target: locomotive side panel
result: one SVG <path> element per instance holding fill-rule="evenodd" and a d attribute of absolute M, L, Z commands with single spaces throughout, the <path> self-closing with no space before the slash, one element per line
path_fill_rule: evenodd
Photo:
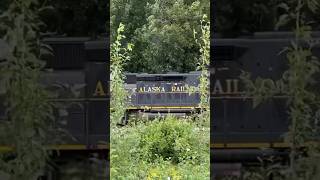
<path fill-rule="evenodd" d="M 66 71 L 68 70 L 62 70 L 58 71 L 49 72 L 44 74 L 41 79 L 41 83 L 45 85 L 50 91 L 56 93 L 56 97 L 52 100 L 57 104 L 57 108 L 55 109 L 56 125 L 58 127 L 66 130 L 73 136 L 64 139 L 65 143 L 71 144 L 86 143 L 86 133 L 85 129 L 86 115 L 85 113 L 86 105 L 81 99 L 85 98 L 85 73 L 80 70 Z"/>
<path fill-rule="evenodd" d="M 252 97 L 247 96 L 244 85 L 240 79 L 241 71 L 249 72 L 254 79 L 258 77 L 269 78 L 275 80 L 279 79 L 286 68 L 286 62 L 285 55 L 278 53 L 286 46 L 288 46 L 290 41 L 287 39 L 216 39 L 213 43 L 213 50 L 217 55 L 211 65 L 215 71 L 211 78 L 211 107 L 212 111 L 211 128 L 211 143 L 251 143 L 265 142 L 269 143 L 282 141 L 282 135 L 287 131 L 288 125 L 288 121 L 285 104 L 286 98 L 274 98 L 262 103 L 253 109 Z"/>
<path fill-rule="evenodd" d="M 87 136 L 89 145 L 95 145 L 99 143 L 99 141 L 105 141 L 103 142 L 109 141 L 110 133 L 109 135 L 110 124 L 109 115 L 110 111 L 109 98 L 110 100 L 109 88 L 108 71 L 106 71 L 107 63 L 88 63 L 86 69 L 86 97 L 88 98 L 87 105 L 86 116 Z"/>
<path fill-rule="evenodd" d="M 181 108 L 186 107 L 190 108 L 193 107 L 197 107 L 200 100 L 199 93 L 197 92 L 189 93 L 187 86 L 192 86 L 196 87 L 199 83 L 199 74 L 195 73 L 191 73 L 189 74 L 146 74 L 136 75 L 137 80 L 135 86 L 127 84 L 129 90 L 131 86 L 131 97 L 130 95 L 131 102 L 131 106 L 138 108 L 141 107 L 145 107 L 172 108 Z"/>

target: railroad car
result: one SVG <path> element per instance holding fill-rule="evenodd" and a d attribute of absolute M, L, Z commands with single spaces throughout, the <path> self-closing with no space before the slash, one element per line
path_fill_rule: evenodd
<path fill-rule="evenodd" d="M 199 92 L 197 89 L 199 82 L 200 72 L 198 71 L 187 73 L 178 73 L 172 72 L 164 74 L 149 74 L 145 73 L 141 74 L 129 73 L 126 74 L 125 87 L 129 93 L 128 108 L 125 116 L 127 120 L 130 115 L 135 115 L 139 117 L 144 116 L 148 118 L 153 118 L 160 115 L 165 115 L 169 113 L 176 116 L 186 116 L 191 113 L 199 111 L 200 107 L 199 106 L 200 99 Z"/>
<path fill-rule="evenodd" d="M 242 71 L 251 73 L 253 79 L 258 77 L 276 80 L 280 79 L 283 73 L 288 67 L 285 53 L 280 53 L 284 48 L 290 45 L 294 37 L 292 33 L 282 32 L 259 32 L 250 37 L 230 39 L 212 39 L 211 44 L 212 60 L 211 64 L 210 87 L 211 129 L 211 159 L 213 172 L 218 173 L 224 168 L 236 169 L 246 165 L 246 163 L 255 163 L 259 159 L 256 157 L 273 156 L 286 157 L 288 144 L 284 143 L 284 136 L 288 129 L 290 122 L 287 112 L 286 97 L 281 94 L 261 103 L 257 107 L 253 108 L 253 104 L 252 97 L 248 97 L 243 83 L 240 79 L 240 75 Z M 315 56 L 320 57 L 320 52 L 319 45 L 313 47 L 313 52 Z M 313 32 L 313 40 L 319 41 L 319 32 Z"/>
<path fill-rule="evenodd" d="M 51 99 L 57 106 L 54 113 L 57 120 L 57 126 L 67 131 L 69 134 L 64 135 L 61 142 L 49 145 L 53 149 L 60 150 L 59 155 L 56 160 L 60 163 L 68 161 L 75 158 L 85 158 L 90 157 L 93 153 L 98 154 L 101 161 L 108 160 L 109 144 L 109 103 L 110 99 L 109 86 L 109 56 L 108 39 L 92 40 L 86 37 L 80 37 L 78 38 L 49 38 L 43 39 L 43 43 L 50 45 L 52 52 L 43 56 L 43 59 L 47 62 L 46 67 L 41 77 L 41 83 L 58 95 Z M 0 102 L 0 119 L 6 120 L 4 105 Z M 53 172 L 46 178 L 52 180 L 59 179 L 59 173 Z M 1 145 L 2 149 L 10 149 L 10 145 Z M 106 170 L 104 165 L 103 170 Z"/>

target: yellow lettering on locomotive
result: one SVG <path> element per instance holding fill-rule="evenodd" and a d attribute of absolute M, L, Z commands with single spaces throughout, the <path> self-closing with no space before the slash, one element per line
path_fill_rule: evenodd
<path fill-rule="evenodd" d="M 226 78 L 225 83 L 223 83 L 219 80 L 216 80 L 214 84 L 213 91 L 214 94 L 238 94 L 243 93 L 239 91 L 239 80 L 237 79 L 227 79 Z"/>
<path fill-rule="evenodd" d="M 161 87 L 152 87 L 152 91 L 155 92 L 160 92 L 161 91 Z"/>
<path fill-rule="evenodd" d="M 217 80 L 214 85 L 213 92 L 215 94 L 219 94 L 217 93 L 222 94 L 224 93 L 220 80 Z"/>
<path fill-rule="evenodd" d="M 185 86 L 172 86 L 171 91 L 174 92 L 185 92 Z"/>
<path fill-rule="evenodd" d="M 143 87 L 140 87 L 138 92 L 140 93 L 144 92 Z"/>
<path fill-rule="evenodd" d="M 232 79 L 228 79 L 226 80 L 227 88 L 226 94 L 227 92 L 227 94 L 231 94 L 232 92 Z"/>
<path fill-rule="evenodd" d="M 93 95 L 94 96 L 106 96 L 106 93 L 105 92 L 101 81 L 98 81 L 96 87 L 95 91 Z"/>
<path fill-rule="evenodd" d="M 164 87 L 158 86 L 155 86 L 151 87 L 140 87 L 138 91 L 139 93 L 148 92 L 166 92 Z"/>
<path fill-rule="evenodd" d="M 237 94 L 238 93 L 239 93 L 238 85 L 239 81 L 238 79 L 233 79 L 234 89 L 233 93 Z"/>

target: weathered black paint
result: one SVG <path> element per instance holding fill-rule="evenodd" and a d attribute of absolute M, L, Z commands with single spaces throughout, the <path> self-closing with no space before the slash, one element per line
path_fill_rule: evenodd
<path fill-rule="evenodd" d="M 279 54 L 285 46 L 289 46 L 292 39 L 288 36 L 277 36 L 277 34 L 267 34 L 261 33 L 249 39 L 213 39 L 211 43 L 213 51 L 211 66 L 212 73 L 210 79 L 211 105 L 211 143 L 229 143 L 266 142 L 270 143 L 283 141 L 283 136 L 287 131 L 289 122 L 285 97 L 275 97 L 262 103 L 255 108 L 252 105 L 252 99 L 245 95 L 245 88 L 240 79 L 241 70 L 251 73 L 253 79 L 260 77 L 276 80 L 280 78 L 282 74 L 287 68 L 287 63 L 285 53 Z M 232 88 L 228 94 L 227 80 L 238 80 L 238 89 Z M 314 52 L 316 55 L 320 54 L 319 48 L 315 47 Z"/>
<path fill-rule="evenodd" d="M 109 137 L 110 121 L 109 117 L 110 109 L 109 102 L 110 98 L 109 94 L 108 79 L 109 75 L 105 68 L 109 68 L 108 67 L 107 63 L 88 63 L 86 69 L 86 95 L 89 99 L 87 102 L 87 126 L 88 140 L 88 144 L 96 144 L 100 141 L 105 141 L 105 142 L 109 141 Z M 100 87 L 96 85 L 102 82 L 102 88 L 106 95 L 100 95 L 95 93 Z"/>

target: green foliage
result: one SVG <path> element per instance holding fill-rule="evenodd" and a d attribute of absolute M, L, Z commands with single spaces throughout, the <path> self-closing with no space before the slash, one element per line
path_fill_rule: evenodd
<path fill-rule="evenodd" d="M 117 36 L 115 41 L 111 46 L 111 67 L 110 65 L 111 73 L 111 87 L 110 91 L 111 93 L 111 100 L 110 104 L 112 108 L 111 112 L 111 125 L 115 125 L 116 123 L 120 123 L 121 120 L 125 113 L 127 105 L 127 100 L 128 94 L 124 86 L 124 77 L 125 79 L 123 67 L 125 63 L 129 60 L 130 60 L 129 52 L 132 51 L 133 45 L 129 43 L 128 43 L 126 47 L 122 47 L 122 42 L 125 37 L 122 33 L 124 30 L 124 25 L 120 24 L 118 29 L 117 32 Z"/>
<path fill-rule="evenodd" d="M 5 12 L 8 8 L 8 7 L 10 0 L 3 0 L 1 1 L 0 2 L 0 14 L 4 14 L 2 13 Z M 6 31 L 2 28 L 1 27 L 2 25 L 0 24 L 0 37 L 3 37 L 5 35 Z"/>
<path fill-rule="evenodd" d="M 112 133 L 113 137 L 111 141 L 111 175 L 112 179 L 161 179 L 171 177 L 171 179 L 209 179 L 209 161 L 210 157 L 209 148 L 209 128 L 203 128 L 188 120 L 183 120 L 168 116 L 167 118 L 142 123 L 124 128 L 113 128 Z"/>
<path fill-rule="evenodd" d="M 13 152 L 2 154 L 0 162 L 0 171 L 10 175 L 10 179 L 15 180 L 19 180 L 23 179 L 28 180 L 35 179 L 41 175 L 49 158 L 49 151 L 43 146 L 49 142 L 50 135 L 53 130 L 53 125 L 54 118 L 52 114 L 53 109 L 51 104 L 48 100 L 50 94 L 39 83 L 41 71 L 44 66 L 44 62 L 40 60 L 40 54 L 41 45 L 38 38 L 41 24 L 39 14 L 43 7 L 37 0 L 19 0 L 11 2 L 9 8 L 1 15 L 1 20 L 4 24 L 1 26 L 1 30 L 5 32 L 4 40 L 7 42 L 9 50 L 6 60 L 0 64 L 0 72 L 4 86 L 5 92 L 4 96 L 5 100 L 6 112 L 7 121 L 1 124 L 0 128 L 1 144 L 14 147 Z"/>
<path fill-rule="evenodd" d="M 60 35 L 73 36 L 89 36 L 94 37 L 100 34 L 105 33 L 109 30 L 105 28 L 106 24 L 105 23 L 107 20 L 109 15 L 106 10 L 109 9 L 108 5 L 108 1 L 102 0 L 67 0 L 69 1 L 61 0 L 50 0 L 46 3 L 52 8 L 48 8 L 41 14 L 41 18 L 46 25 L 47 26 L 43 29 L 48 32 L 54 32 Z"/>
<path fill-rule="evenodd" d="M 225 37 L 236 37 L 240 35 L 249 34 L 259 31 L 269 31 L 274 29 L 274 25 L 277 21 L 278 12 L 277 9 L 277 5 L 281 2 L 287 2 L 284 0 L 270 0 L 266 1 L 256 0 L 244 0 L 240 1 L 228 0 L 222 1 L 218 1 L 213 5 L 216 9 L 215 13 L 216 15 L 215 23 L 216 21 L 216 32 Z"/>
<path fill-rule="evenodd" d="M 199 55 L 199 48 L 192 37 L 193 33 L 193 29 L 199 30 L 200 25 L 199 23 L 204 12 L 203 5 L 198 1 L 189 2 L 182 0 L 175 1 L 165 0 L 159 0 L 148 7 L 150 12 L 149 12 L 146 25 L 144 25 L 141 31 L 142 34 L 140 38 L 147 46 L 143 53 L 143 57 L 148 62 L 147 66 L 153 68 L 149 69 L 153 72 L 159 72 L 159 70 L 166 72 L 172 70 L 180 72 L 190 71 L 196 68 L 195 60 Z"/>
<path fill-rule="evenodd" d="M 290 145 L 290 164 L 287 168 L 282 179 L 319 179 L 319 173 L 315 170 L 319 168 L 319 164 L 315 163 L 315 160 L 319 160 L 320 151 L 319 150 L 319 144 L 313 144 L 307 143 L 319 137 L 318 125 L 319 99 L 316 90 L 314 77 L 319 71 L 320 65 L 317 58 L 312 55 L 312 50 L 313 44 L 310 38 L 312 29 L 309 25 L 306 17 L 308 11 L 315 12 L 319 5 L 317 1 L 311 0 L 304 1 L 302 0 L 292 0 L 279 5 L 287 11 L 279 19 L 278 25 L 284 25 L 288 23 L 294 24 L 295 40 L 291 42 L 291 46 L 285 49 L 288 62 L 288 69 L 283 74 L 281 79 L 276 81 L 269 79 L 256 79 L 254 82 L 250 80 L 250 75 L 246 74 L 242 77 L 249 88 L 250 93 L 254 98 L 254 106 L 262 101 L 280 93 L 287 97 L 288 103 L 288 112 L 291 123 L 285 139 Z M 301 147 L 306 147 L 305 151 L 301 153 Z M 306 43 L 308 46 L 304 47 Z"/>
<path fill-rule="evenodd" d="M 140 133 L 140 141 L 139 145 L 142 156 L 141 158 L 149 162 L 153 162 L 157 159 L 160 158 L 165 160 L 169 160 L 176 164 L 185 160 L 190 160 L 196 164 L 197 159 L 201 159 L 198 153 L 199 149 L 193 149 L 193 147 L 197 147 L 198 143 L 196 137 L 192 136 L 193 127 L 191 123 L 185 122 L 178 122 L 177 120 L 171 117 L 163 121 L 158 122 L 149 125 L 147 129 Z"/>
<path fill-rule="evenodd" d="M 217 32 L 224 37 L 230 37 L 228 38 L 236 37 L 242 35 L 246 35 L 261 31 L 269 31 L 278 30 L 291 31 L 291 29 L 296 23 L 287 21 L 291 18 L 295 16 L 295 13 L 291 13 L 295 10 L 295 3 L 298 1 L 278 0 L 270 0 L 266 1 L 258 0 L 243 0 L 241 1 L 227 0 L 224 1 L 217 1 L 215 5 L 216 7 L 215 13 L 216 15 L 216 22 Z M 305 3 L 308 7 L 304 6 L 304 12 L 306 16 L 302 17 L 304 21 L 309 23 L 314 29 L 319 29 L 319 11 L 315 11 L 316 7 L 317 0 L 310 1 L 305 1 Z M 291 10 L 290 14 L 286 13 Z"/>
<path fill-rule="evenodd" d="M 195 70 L 201 71 L 201 74 L 199 80 L 199 85 L 197 86 L 192 86 L 186 85 L 186 88 L 189 93 L 190 94 L 195 93 L 199 93 L 200 95 L 200 101 L 199 105 L 200 109 L 200 113 L 198 114 L 194 114 L 193 116 L 198 122 L 200 121 L 205 126 L 209 126 L 210 122 L 210 102 L 209 104 L 210 98 L 210 88 L 209 84 L 210 80 L 210 72 L 208 68 L 210 64 L 210 23 L 207 19 L 207 15 L 204 15 L 202 20 L 201 21 L 201 34 L 200 39 L 196 38 L 197 33 L 198 32 L 194 31 L 194 35 L 195 41 L 198 45 L 200 48 L 200 56 L 197 60 L 197 69 Z"/>
<path fill-rule="evenodd" d="M 59 180 L 97 180 L 106 179 L 107 172 L 106 171 L 106 165 L 105 161 L 95 157 L 90 158 L 78 157 L 73 159 L 68 159 L 68 161 L 62 164 L 62 163 L 58 166 L 59 172 Z"/>
<path fill-rule="evenodd" d="M 67 0 L 69 1 L 61 0 L 39 0 L 39 4 L 47 4 L 46 8 L 41 12 L 41 19 L 45 25 L 41 28 L 41 32 L 47 33 L 51 33 L 52 35 L 65 36 L 90 36 L 94 38 L 99 35 L 106 33 L 109 34 L 109 28 L 106 28 L 105 29 L 109 14 L 107 13 L 109 2 L 104 0 Z M 10 3 L 10 0 L 0 0 L 0 13 L 5 10 L 6 10 Z M 0 36 L 4 35 L 0 30 Z"/>
<path fill-rule="evenodd" d="M 146 14 L 147 12 L 146 7 L 148 2 L 152 2 L 152 0 L 129 0 L 131 1 L 125 0 L 112 0 L 110 9 L 111 11 L 110 15 L 111 19 L 111 39 L 114 40 L 116 35 L 116 31 L 115 31 L 119 26 L 120 23 L 126 24 L 126 30 L 123 34 L 131 41 L 132 41 L 134 36 L 135 36 L 135 31 L 142 27 L 146 22 L 147 18 Z"/>
<path fill-rule="evenodd" d="M 210 22 L 208 22 L 207 17 L 208 16 L 204 15 L 202 20 L 201 21 L 201 39 L 199 40 L 196 39 L 196 41 L 199 45 L 201 54 L 199 60 L 197 69 L 202 71 L 201 72 L 200 81 L 199 85 L 200 99 L 201 114 L 199 115 L 203 117 L 200 119 L 204 119 L 208 121 L 206 122 L 209 122 L 210 116 L 210 106 L 209 102 L 210 98 L 210 90 L 209 81 L 210 81 L 209 77 L 210 73 L 208 69 L 208 68 L 210 64 Z M 194 33 L 194 37 L 196 35 L 195 31 Z"/>
<path fill-rule="evenodd" d="M 241 77 L 241 79 L 244 83 L 246 91 L 246 95 L 250 97 L 254 95 L 253 102 L 253 106 L 254 108 L 258 106 L 261 102 L 265 101 L 277 95 L 281 95 L 281 93 L 285 92 L 288 90 L 285 86 L 283 81 L 279 80 L 278 81 L 274 81 L 270 79 L 263 79 L 259 77 L 258 77 L 253 81 L 250 79 L 251 77 L 250 73 L 246 72 L 242 72 L 240 79 Z"/>
<path fill-rule="evenodd" d="M 204 13 L 209 14 L 209 0 L 181 0 L 177 1 L 161 0 L 146 0 L 137 2 L 135 1 L 124 2 L 119 0 L 120 1 L 113 1 L 114 5 L 111 5 L 112 21 L 111 26 L 113 27 L 122 22 L 126 22 L 129 28 L 127 34 L 128 40 L 135 44 L 135 50 L 132 56 L 132 61 L 127 64 L 126 70 L 132 72 L 157 72 L 157 73 L 170 71 L 187 72 L 195 69 L 196 65 L 195 59 L 199 57 L 199 48 L 193 38 L 193 29 L 200 32 L 200 21 Z"/>

